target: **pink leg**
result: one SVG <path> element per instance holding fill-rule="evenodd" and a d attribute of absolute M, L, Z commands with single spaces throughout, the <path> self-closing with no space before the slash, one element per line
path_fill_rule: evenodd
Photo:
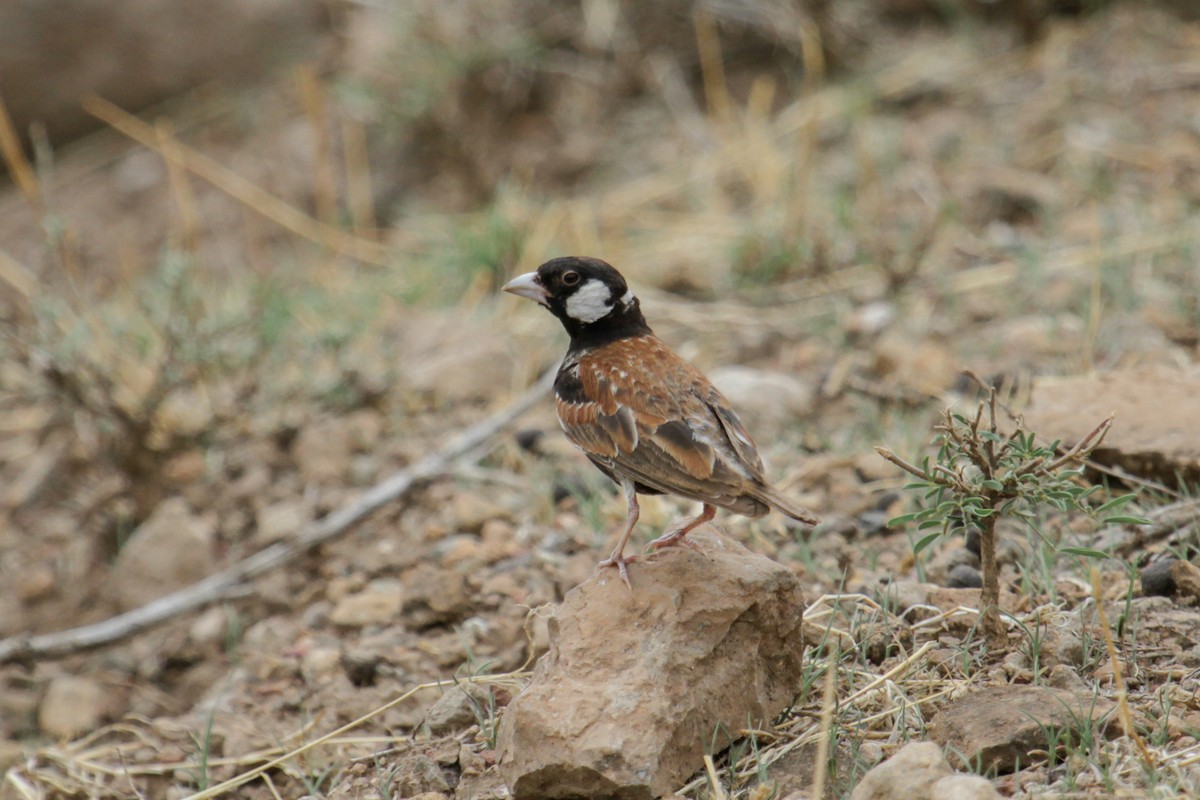
<path fill-rule="evenodd" d="M 716 513 L 716 507 L 706 503 L 699 515 L 676 526 L 660 537 L 646 544 L 646 549 L 658 550 L 665 547 L 683 545 L 699 550 L 698 546 L 685 538 L 688 533 L 700 525 L 713 519 Z"/>
<path fill-rule="evenodd" d="M 627 515 L 618 544 L 610 556 L 598 564 L 597 571 L 606 567 L 613 566 L 617 567 L 621 578 L 632 592 L 632 586 L 628 574 L 627 565 L 635 560 L 636 556 L 624 557 L 623 551 L 635 527 L 639 517 L 640 511 L 633 482 L 623 480 L 622 485 L 627 499 Z"/>

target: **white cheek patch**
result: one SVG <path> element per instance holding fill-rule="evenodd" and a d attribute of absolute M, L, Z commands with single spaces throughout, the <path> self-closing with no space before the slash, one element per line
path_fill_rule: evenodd
<path fill-rule="evenodd" d="M 591 279 L 568 298 L 565 306 L 567 315 L 578 321 L 586 323 L 594 322 L 609 314 L 613 308 L 610 288 L 603 282 L 595 279 Z"/>
<path fill-rule="evenodd" d="M 631 290 L 627 289 L 626 293 L 622 297 L 620 301 L 624 307 L 628 307 L 634 302 L 636 298 Z"/>

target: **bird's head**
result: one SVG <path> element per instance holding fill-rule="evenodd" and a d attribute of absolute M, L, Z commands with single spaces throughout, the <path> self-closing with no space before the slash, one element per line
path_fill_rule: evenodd
<path fill-rule="evenodd" d="M 535 271 L 518 276 L 504 286 L 502 290 L 539 302 L 559 319 L 573 339 L 616 338 L 648 332 L 637 298 L 628 287 L 624 278 L 614 267 L 599 259 L 573 256 L 553 259 L 543 264 Z"/>

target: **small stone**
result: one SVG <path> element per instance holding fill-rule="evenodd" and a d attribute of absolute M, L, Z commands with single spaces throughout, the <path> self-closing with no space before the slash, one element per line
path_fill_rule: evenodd
<path fill-rule="evenodd" d="M 226 615 L 226 609 L 220 606 L 214 606 L 200 613 L 192 622 L 189 628 L 189 638 L 196 644 L 205 645 L 224 644 L 229 628 L 229 622 Z"/>
<path fill-rule="evenodd" d="M 254 538 L 260 545 L 294 537 L 310 521 L 311 516 L 307 502 L 300 498 L 288 498 L 259 509 L 255 516 L 256 524 Z"/>
<path fill-rule="evenodd" d="M 214 415 L 209 393 L 185 387 L 173 390 L 159 405 L 155 414 L 154 423 L 157 433 L 166 435 L 172 439 L 187 439 L 197 436 L 212 427 Z"/>
<path fill-rule="evenodd" d="M 52 679 L 48 686 L 39 711 L 38 719 L 41 729 L 46 733 L 61 739 L 69 739 L 96 728 L 105 714 L 108 694 L 102 686 L 88 678 L 73 676 L 62 676 Z"/>
<path fill-rule="evenodd" d="M 957 567 L 966 566 L 978 570 L 980 566 L 979 556 L 963 545 L 940 548 L 928 561 L 926 566 L 925 577 L 928 581 L 943 586 L 950 586 L 950 575 Z"/>
<path fill-rule="evenodd" d="M 1143 594 L 1149 596 L 1173 596 L 1176 590 L 1175 581 L 1171 573 L 1171 568 L 1173 564 L 1177 563 L 1177 559 L 1171 558 L 1164 558 L 1153 563 L 1142 570 L 1140 577 Z"/>
<path fill-rule="evenodd" d="M 454 733 L 478 722 L 481 715 L 486 716 L 495 705 L 488 687 L 473 683 L 461 683 L 451 688 L 427 711 L 423 726 L 426 732 L 432 736 L 439 736 Z"/>
<path fill-rule="evenodd" d="M 947 578 L 946 586 L 949 588 L 982 588 L 983 583 L 981 571 L 967 564 L 958 564 L 951 569 Z"/>
<path fill-rule="evenodd" d="M 16 592 L 22 603 L 31 604 L 49 598 L 57 592 L 57 582 L 55 572 L 52 566 L 46 563 L 39 563 L 26 568 L 19 573 L 16 583 Z"/>
<path fill-rule="evenodd" d="M 185 500 L 177 497 L 162 501 L 151 515 L 132 534 L 119 553 L 113 567 L 111 582 L 118 606 L 126 610 L 137 607 L 208 576 L 215 568 L 214 545 L 217 525 L 210 519 L 193 514 Z"/>
<path fill-rule="evenodd" d="M 482 495 L 472 492 L 465 492 L 455 497 L 453 508 L 453 519 L 458 530 L 477 534 L 487 522 L 492 520 L 510 518 L 511 514 L 500 504 Z"/>
<path fill-rule="evenodd" d="M 422 753 L 414 753 L 404 757 L 396 763 L 394 778 L 392 784 L 393 796 L 409 798 L 428 792 L 449 792 L 451 788 L 437 761 Z"/>
<path fill-rule="evenodd" d="M 902 748 L 886 761 L 874 767 L 866 773 L 851 794 L 851 800 L 920 800 L 928 797 L 932 786 L 939 780 L 954 773 L 940 747 L 932 742 L 911 742 Z"/>
<path fill-rule="evenodd" d="M 874 301 L 858 307 L 848 316 L 843 325 L 845 332 L 851 336 L 860 337 L 870 337 L 880 333 L 892 324 L 896 317 L 896 306 L 888 301 Z"/>
<path fill-rule="evenodd" d="M 484 523 L 480 532 L 483 558 L 490 564 L 516 555 L 524 548 L 517 538 L 517 532 L 515 526 L 509 521 L 498 519 L 491 519 Z"/>
<path fill-rule="evenodd" d="M 1080 677 L 1077 670 L 1069 666 L 1060 663 L 1051 668 L 1047 677 L 1047 682 L 1050 687 L 1069 691 L 1077 695 L 1087 691 L 1087 686 Z"/>
<path fill-rule="evenodd" d="M 965 774 L 954 774 L 942 778 L 935 782 L 930 790 L 929 800 L 1000 800 L 1001 796 L 989 780 L 979 775 Z"/>
<path fill-rule="evenodd" d="M 462 618 L 470 609 L 470 598 L 464 576 L 456 571 L 429 564 L 423 564 L 406 571 L 400 579 L 404 588 L 403 615 L 408 626 L 418 631 L 435 625 L 454 622 Z"/>
<path fill-rule="evenodd" d="M 339 646 L 327 645 L 313 647 L 305 652 L 301 660 L 300 669 L 301 675 L 308 684 L 325 683 L 337 674 L 341 667 L 342 652 Z"/>
<path fill-rule="evenodd" d="M 404 601 L 404 595 L 400 583 L 391 579 L 379 579 L 369 583 L 362 591 L 346 595 L 338 600 L 329 616 L 330 621 L 336 625 L 347 627 L 361 627 L 369 625 L 382 625 L 394 623 L 400 614 Z"/>

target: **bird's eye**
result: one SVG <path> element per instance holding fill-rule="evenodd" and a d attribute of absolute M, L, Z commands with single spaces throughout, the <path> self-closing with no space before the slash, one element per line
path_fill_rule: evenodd
<path fill-rule="evenodd" d="M 565 286 L 574 286 L 580 283 L 580 277 L 579 273 L 572 271 L 567 271 L 562 276 L 562 281 Z"/>

